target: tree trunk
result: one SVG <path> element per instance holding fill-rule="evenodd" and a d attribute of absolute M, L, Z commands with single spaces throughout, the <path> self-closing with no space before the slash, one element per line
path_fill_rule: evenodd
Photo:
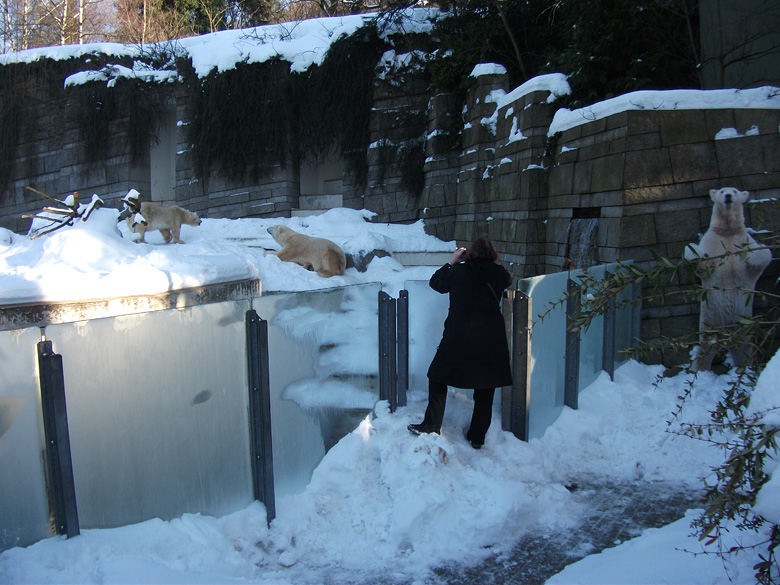
<path fill-rule="evenodd" d="M 85 4 L 85 0 L 79 0 L 78 26 L 78 44 L 84 44 L 84 24 Z"/>
<path fill-rule="evenodd" d="M 62 19 L 60 25 L 60 45 L 63 46 L 67 43 L 67 24 L 69 16 L 69 5 L 68 0 L 63 0 L 62 9 Z"/>

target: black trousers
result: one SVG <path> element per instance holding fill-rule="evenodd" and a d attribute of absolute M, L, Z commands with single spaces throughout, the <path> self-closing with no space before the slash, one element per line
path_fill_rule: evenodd
<path fill-rule="evenodd" d="M 485 436 L 490 426 L 492 418 L 492 410 L 495 388 L 474 389 L 474 407 L 471 422 L 466 436 L 469 441 L 477 445 L 484 444 Z M 429 380 L 429 398 L 424 419 L 422 424 L 437 429 L 441 428 L 446 405 L 447 385 Z"/>

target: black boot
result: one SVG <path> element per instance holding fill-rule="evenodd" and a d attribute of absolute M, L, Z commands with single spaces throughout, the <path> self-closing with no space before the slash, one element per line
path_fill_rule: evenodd
<path fill-rule="evenodd" d="M 411 424 L 407 427 L 410 432 L 417 435 L 424 434 L 433 433 L 440 434 L 441 430 L 431 425 L 424 422 L 417 424 Z"/>

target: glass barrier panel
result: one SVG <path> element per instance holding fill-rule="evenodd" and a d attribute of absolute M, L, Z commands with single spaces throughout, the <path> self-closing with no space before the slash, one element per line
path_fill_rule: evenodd
<path fill-rule="evenodd" d="M 38 375 L 37 346 L 41 336 L 38 328 L 0 332 L 0 430 L 0 551 L 19 546 L 27 546 L 52 535 L 49 507 L 46 492 L 44 461 L 44 444 Z"/>
<path fill-rule="evenodd" d="M 409 390 L 413 391 L 418 390 L 427 393 L 428 387 L 427 371 L 440 343 L 449 306 L 449 295 L 439 293 L 430 288 L 428 281 L 406 281 L 404 286 L 408 293 L 409 305 Z"/>
<path fill-rule="evenodd" d="M 635 335 L 639 334 L 637 327 L 640 317 L 641 305 L 638 301 L 641 291 L 641 285 L 632 284 L 623 291 L 616 299 L 615 336 L 615 368 L 629 361 L 629 357 L 620 350 L 637 346 Z"/>
<path fill-rule="evenodd" d="M 566 296 L 568 271 L 554 274 L 518 280 L 517 289 L 531 297 L 533 324 L 531 334 L 531 361 L 529 423 L 529 438 L 538 438 L 543 435 L 547 427 L 557 419 L 564 406 L 565 376 L 565 345 L 566 335 L 565 303 L 558 302 Z"/>
<path fill-rule="evenodd" d="M 639 314 L 641 307 L 637 301 L 641 292 L 641 285 L 633 284 L 625 289 L 617 298 L 617 309 L 615 312 L 615 368 L 627 362 L 630 358 L 619 350 L 636 347 L 636 339 L 633 337 L 637 334 L 635 324 L 639 318 Z"/>
<path fill-rule="evenodd" d="M 62 355 L 78 513 L 82 528 L 105 528 L 135 523 L 152 518 L 171 519 L 187 512 L 221 516 L 246 507 L 253 499 L 249 449 L 247 368 L 245 322 L 249 301 L 231 301 L 188 308 L 123 316 L 47 327 L 47 337 L 52 340 L 54 351 Z"/>
<path fill-rule="evenodd" d="M 278 501 L 286 496 L 302 492 L 308 484 L 314 470 L 329 449 L 352 430 L 370 413 L 378 399 L 378 294 L 381 289 L 379 282 L 333 289 L 270 295 L 253 299 L 252 306 L 261 318 L 268 322 L 269 368 L 275 494 Z"/>
<path fill-rule="evenodd" d="M 580 354 L 578 392 L 582 390 L 596 380 L 602 371 L 603 361 L 602 363 L 604 336 L 604 318 L 602 314 L 594 317 L 588 327 L 583 329 L 580 336 Z M 605 264 L 588 268 L 588 273 L 597 281 L 603 280 L 606 271 Z M 577 283 L 581 282 L 579 278 L 581 271 L 572 274 L 572 279 Z M 586 290 L 583 295 L 589 294 Z"/>

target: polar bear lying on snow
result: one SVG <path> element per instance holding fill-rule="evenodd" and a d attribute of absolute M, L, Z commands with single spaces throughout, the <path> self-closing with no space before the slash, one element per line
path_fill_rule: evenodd
<path fill-rule="evenodd" d="M 283 261 L 293 262 L 302 266 L 308 270 L 313 270 L 320 276 L 325 278 L 337 275 L 343 275 L 346 267 L 346 256 L 342 249 L 328 239 L 311 237 L 297 232 L 283 225 L 274 225 L 267 229 L 276 242 L 282 246 L 281 250 L 267 252 L 276 255 Z"/>
<path fill-rule="evenodd" d="M 749 197 L 749 193 L 732 188 L 723 188 L 710 191 L 713 207 L 710 225 L 699 244 L 689 244 L 685 252 L 685 259 L 696 263 L 696 274 L 701 278 L 706 294 L 700 305 L 700 346 L 692 367 L 693 371 L 710 369 L 713 359 L 720 349 L 703 333 L 707 328 L 730 326 L 743 317 L 752 317 L 753 293 L 758 279 L 772 259 L 771 251 L 761 246 L 746 230 L 744 221 L 743 204 Z M 738 365 L 744 358 L 745 347 L 729 347 L 732 358 Z"/>

